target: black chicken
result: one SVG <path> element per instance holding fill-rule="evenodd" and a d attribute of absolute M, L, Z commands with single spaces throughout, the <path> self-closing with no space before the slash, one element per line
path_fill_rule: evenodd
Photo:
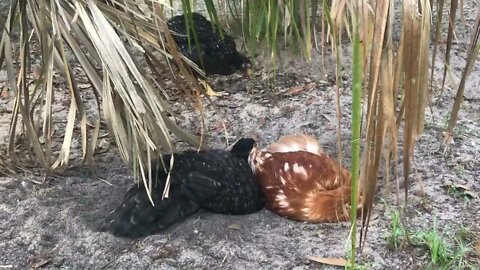
<path fill-rule="evenodd" d="M 192 13 L 192 18 L 195 30 L 197 34 L 199 48 L 197 47 L 191 34 L 190 47 L 188 43 L 187 30 L 185 15 L 180 15 L 172 17 L 167 23 L 169 29 L 178 46 L 181 53 L 204 70 L 207 76 L 215 74 L 222 75 L 230 75 L 238 71 L 240 71 L 249 76 L 251 73 L 252 63 L 248 58 L 237 51 L 235 42 L 232 37 L 224 33 L 223 40 L 219 34 L 219 25 L 212 26 L 212 22 L 208 21 L 205 17 L 198 13 Z M 223 95 L 216 92 L 206 83 L 205 78 L 199 78 L 200 83 L 206 88 L 207 95 L 214 96 Z M 193 73 L 197 78 L 201 75 L 193 71 Z"/>
<path fill-rule="evenodd" d="M 174 163 L 170 179 L 171 183 L 169 197 L 162 200 L 162 195 L 167 175 L 159 161 L 155 161 L 157 183 L 152 192 L 152 197 L 155 207 L 150 203 L 143 185 L 133 187 L 128 191 L 122 204 L 114 210 L 106 220 L 105 226 L 116 236 L 135 237 L 152 234 L 183 220 L 202 208 L 215 213 L 240 215 L 255 212 L 261 209 L 264 204 L 264 198 L 248 164 L 248 156 L 255 143 L 253 139 L 245 138 L 239 140 L 230 151 L 220 150 L 211 150 L 198 152 L 190 151 L 174 155 Z M 165 155 L 163 159 L 166 165 L 170 163 L 170 155 Z"/>

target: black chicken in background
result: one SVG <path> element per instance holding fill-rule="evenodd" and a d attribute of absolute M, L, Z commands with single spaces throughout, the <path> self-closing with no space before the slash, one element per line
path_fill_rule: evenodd
<path fill-rule="evenodd" d="M 138 237 L 155 233 L 185 219 L 202 208 L 215 213 L 241 215 L 255 212 L 264 207 L 264 198 L 248 164 L 248 156 L 256 142 L 248 137 L 240 140 L 228 151 L 223 150 L 189 151 L 174 155 L 174 164 L 170 176 L 170 190 L 169 197 L 162 200 L 162 196 L 168 172 L 165 171 L 160 161 L 156 161 L 153 165 L 157 169 L 155 178 L 157 182 L 152 191 L 153 207 L 149 200 L 143 184 L 132 187 L 127 193 L 122 204 L 113 211 L 105 220 L 104 229 L 109 229 L 115 236 Z M 162 157 L 166 165 L 170 163 L 170 155 L 166 155 Z"/>
<path fill-rule="evenodd" d="M 175 16 L 168 20 L 167 25 L 173 36 L 181 53 L 204 70 L 207 76 L 216 74 L 221 75 L 230 75 L 238 71 L 242 72 L 246 75 L 250 76 L 251 72 L 252 64 L 248 58 L 237 51 L 234 39 L 223 31 L 223 40 L 221 37 L 218 30 L 220 26 L 216 25 L 212 26 L 212 22 L 208 21 L 205 17 L 198 13 L 192 13 L 192 18 L 194 26 L 198 39 L 198 47 L 197 47 L 192 34 L 190 40 L 190 47 L 188 41 L 188 35 L 185 15 L 181 15 Z M 223 94 L 214 91 L 208 84 L 205 78 L 199 78 L 200 74 L 192 70 L 193 74 L 197 77 L 206 90 L 206 94 L 210 96 L 219 96 Z"/>

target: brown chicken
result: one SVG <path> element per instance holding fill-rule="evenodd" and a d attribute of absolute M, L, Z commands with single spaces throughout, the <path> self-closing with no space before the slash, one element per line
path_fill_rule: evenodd
<path fill-rule="evenodd" d="M 290 135 L 282 137 L 278 142 L 273 143 L 261 150 L 254 148 L 249 157 L 249 162 L 266 198 L 266 208 L 279 215 L 290 219 L 314 222 L 335 222 L 349 220 L 349 210 L 351 185 L 349 171 L 343 168 L 340 172 L 339 164 L 323 152 L 316 139 L 307 135 Z"/>

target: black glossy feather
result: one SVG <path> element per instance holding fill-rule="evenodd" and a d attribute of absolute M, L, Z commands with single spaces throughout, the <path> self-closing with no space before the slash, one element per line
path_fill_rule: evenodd
<path fill-rule="evenodd" d="M 185 173 L 184 178 L 188 179 L 183 186 L 186 195 L 196 202 L 203 208 L 212 212 L 226 214 L 245 214 L 257 211 L 263 207 L 264 201 L 256 181 L 246 160 L 235 156 L 232 153 L 220 150 L 212 150 L 212 151 L 200 153 L 195 156 L 189 153 L 188 161 L 194 158 L 197 159 L 189 164 L 192 169 Z"/>
<path fill-rule="evenodd" d="M 152 206 L 142 185 L 131 188 L 127 193 L 122 204 L 106 219 L 106 225 L 113 234 L 119 236 L 136 237 L 157 232 L 185 219 L 201 208 L 217 213 L 228 214 L 247 214 L 260 210 L 264 205 L 264 198 L 248 164 L 248 154 L 253 147 L 254 141 L 250 139 L 241 139 L 233 146 L 231 151 L 219 150 L 212 150 L 199 152 L 189 151 L 174 155 L 174 164 L 170 178 L 171 183 L 169 198 L 161 200 L 166 178 L 168 173 L 158 161 L 153 164 L 154 168 L 158 168 L 156 172 L 157 182 L 151 196 L 156 206 Z M 164 155 L 164 164 L 170 164 L 170 155 Z"/>
<path fill-rule="evenodd" d="M 172 34 L 181 52 L 189 59 L 205 70 L 207 76 L 212 74 L 225 75 L 230 75 L 237 71 L 245 72 L 250 68 L 252 64 L 250 60 L 236 50 L 236 44 L 232 37 L 228 35 L 223 31 L 223 40 L 219 33 L 217 24 L 212 26 L 212 22 L 208 21 L 205 17 L 198 13 L 192 13 L 192 18 L 198 40 L 198 48 L 191 34 L 190 47 L 188 41 L 188 36 L 187 27 L 184 14 L 172 17 L 167 23 L 168 27 Z"/>
<path fill-rule="evenodd" d="M 171 188 L 171 192 L 169 198 L 161 199 L 163 189 L 156 187 L 152 193 L 152 198 L 154 202 L 155 206 L 151 205 L 143 185 L 133 187 L 127 192 L 133 195 L 127 196 L 122 204 L 114 210 L 114 211 L 106 220 L 106 225 L 112 233 L 117 236 L 132 237 L 138 237 L 151 234 L 167 228 L 172 225 L 185 219 L 199 210 L 200 207 L 194 202 L 187 198 L 181 196 L 181 189 L 177 187 Z"/>

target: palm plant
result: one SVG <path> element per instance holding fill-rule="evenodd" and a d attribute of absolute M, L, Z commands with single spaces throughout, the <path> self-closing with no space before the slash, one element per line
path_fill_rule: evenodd
<path fill-rule="evenodd" d="M 187 78 L 194 82 L 191 75 L 187 73 L 180 56 L 173 48 L 167 53 L 166 46 L 174 47 L 172 39 L 159 34 L 158 30 L 166 27 L 160 11 L 166 7 L 152 3 L 152 9 L 140 9 L 134 1 L 124 1 L 125 6 L 113 9 L 109 4 L 92 1 L 12 1 L 2 40 L 0 57 L 7 70 L 9 82 L 15 98 L 11 124 L 8 152 L 12 160 L 16 160 L 15 140 L 19 126 L 23 127 L 34 156 L 48 174 L 60 165 L 68 165 L 72 140 L 74 136 L 75 120 L 79 122 L 83 161 L 91 162 L 95 152 L 101 124 L 100 113 L 104 118 L 123 158 L 135 168 L 140 168 L 142 177 L 148 175 L 150 158 L 161 150 L 170 152 L 174 150 L 172 135 L 191 144 L 199 146 L 199 140 L 177 126 L 168 116 L 171 111 L 168 104 L 155 88 L 153 80 L 145 75 L 145 69 L 134 56 L 134 51 L 143 51 L 147 60 L 153 66 L 161 62 L 153 56 L 153 51 L 159 51 L 162 55 L 175 59 Z M 56 98 L 53 79 L 58 71 L 65 79 L 70 95 L 70 106 L 67 122 L 63 129 L 63 143 L 60 149 L 54 149 L 53 140 L 53 125 L 57 122 L 52 111 Z M 87 110 L 85 106 L 69 56 L 73 56 L 79 64 L 92 86 L 89 94 L 94 96 L 96 101 L 92 124 L 88 119 Z M 32 65 L 35 61 L 33 52 L 38 45 L 42 61 L 39 74 L 33 83 L 30 78 Z M 12 32 L 18 24 L 20 35 L 18 40 L 13 40 Z M 129 40 L 132 47 L 127 47 L 119 35 L 125 36 Z M 42 118 L 34 119 L 41 112 Z M 19 60 L 19 66 L 15 65 L 15 59 Z M 168 68 L 163 63 L 159 67 Z M 16 48 L 17 41 L 20 45 Z"/>
<path fill-rule="evenodd" d="M 161 85 L 151 78 L 153 73 L 168 72 L 177 81 L 168 62 L 173 60 L 187 83 L 177 83 L 187 94 L 198 89 L 198 84 L 185 65 L 195 66 L 176 51 L 176 46 L 166 28 L 165 15 L 171 13 L 175 1 L 92 0 L 40 1 L 12 0 L 0 44 L 0 61 L 7 71 L 9 84 L 13 98 L 9 143 L 7 147 L 8 159 L 0 159 L 1 174 L 10 166 L 19 164 L 17 143 L 19 135 L 25 134 L 26 148 L 47 174 L 53 173 L 58 166 L 68 165 L 73 138 L 80 138 L 82 149 L 82 160 L 92 163 L 104 120 L 123 158 L 151 187 L 150 160 L 160 153 L 174 151 L 174 140 L 182 140 L 200 148 L 202 140 L 175 124 L 168 116 L 173 113 Z M 430 48 L 431 1 L 406 0 L 402 2 L 401 13 L 394 12 L 395 1 L 321 1 L 315 0 L 219 1 L 205 0 L 204 6 L 211 19 L 220 24 L 220 14 L 231 16 L 240 23 L 250 53 L 254 54 L 262 43 L 275 61 L 278 56 L 278 46 L 283 42 L 301 53 L 309 61 L 313 48 L 322 51 L 328 45 L 338 61 L 341 57 L 341 46 L 352 46 L 352 176 L 352 209 L 356 209 L 357 202 L 363 205 L 363 227 L 361 239 L 366 235 L 382 156 L 387 168 L 386 176 L 388 184 L 391 165 L 396 169 L 399 155 L 398 143 L 403 143 L 403 173 L 407 182 L 416 140 L 423 130 L 425 108 L 429 97 L 428 64 Z M 479 20 L 477 16 L 468 57 L 447 131 L 452 136 L 461 102 L 466 79 L 478 54 Z M 58 97 L 54 81 L 59 72 L 64 79 L 70 98 L 70 106 L 66 123 L 58 129 L 53 108 Z M 440 27 L 444 3 L 440 0 L 436 2 L 437 21 L 435 39 L 439 39 Z M 393 19 L 400 17 L 402 27 L 399 44 L 394 43 Z M 342 84 L 340 63 L 335 67 L 338 110 L 340 116 L 339 88 Z M 197 1 L 181 1 L 181 8 L 187 15 L 193 11 Z M 91 86 L 87 93 L 80 88 L 77 81 L 80 76 L 86 76 Z M 355 249 L 356 213 L 352 210 L 352 253 Z M 59 129 L 64 141 L 60 147 L 55 141 L 54 130 Z M 84 104 L 84 95 L 92 95 L 97 102 L 93 105 Z M 338 127 L 338 148 L 340 148 L 340 121 Z M 452 1 L 451 8 L 455 11 L 458 1 Z M 41 62 L 36 64 L 37 54 L 41 55 Z M 449 31 L 448 46 L 453 38 Z M 405 198 L 409 194 L 405 184 Z M 364 141 L 363 152 L 359 142 Z M 437 53 L 434 45 L 433 60 Z"/>

